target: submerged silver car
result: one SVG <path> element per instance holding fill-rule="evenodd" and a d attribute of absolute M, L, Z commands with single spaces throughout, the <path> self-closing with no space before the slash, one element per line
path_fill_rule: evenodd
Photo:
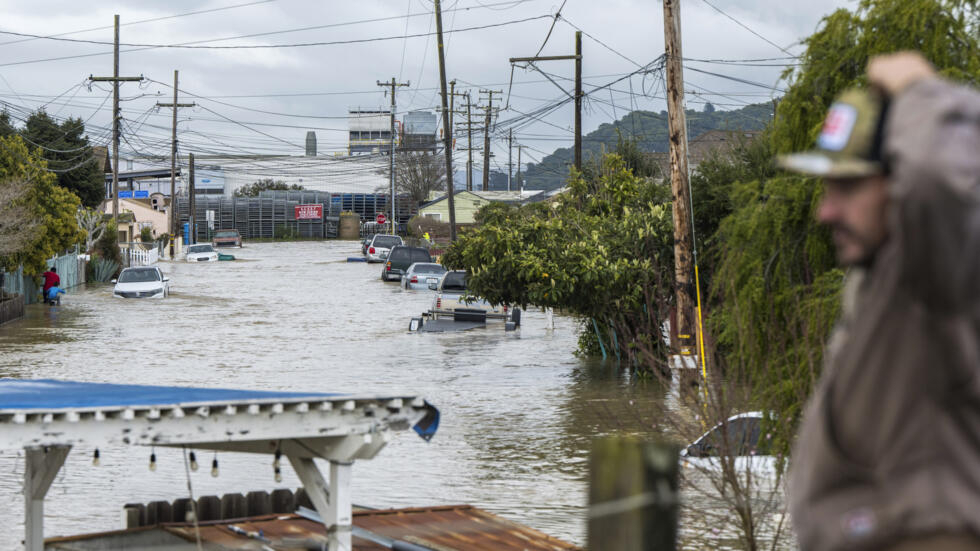
<path fill-rule="evenodd" d="M 401 287 L 407 289 L 430 290 L 430 284 L 437 284 L 442 277 L 447 272 L 446 268 L 436 263 L 416 262 L 411 265 L 401 277 L 400 281 Z"/>
<path fill-rule="evenodd" d="M 374 236 L 371 242 L 367 247 L 366 256 L 368 262 L 382 262 L 386 260 L 389 253 L 393 247 L 403 245 L 402 238 L 396 235 L 378 234 Z"/>

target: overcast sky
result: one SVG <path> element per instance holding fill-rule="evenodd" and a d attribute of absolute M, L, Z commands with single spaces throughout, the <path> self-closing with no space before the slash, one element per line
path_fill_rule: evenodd
<path fill-rule="evenodd" d="M 96 44 L 0 34 L 0 98 L 18 116 L 18 109 L 42 107 L 55 117 L 76 116 L 89 121 L 90 137 L 96 143 L 107 143 L 111 104 L 109 83 L 86 84 L 87 77 L 112 75 L 112 15 L 120 14 L 122 47 L 120 75 L 147 77 L 147 83 L 123 83 L 124 154 L 168 154 L 171 112 L 152 108 L 157 101 L 171 102 L 174 69 L 180 70 L 180 102 L 197 102 L 199 107 L 180 110 L 178 125 L 182 151 L 302 154 L 306 130 L 316 129 L 321 154 L 346 149 L 347 109 L 387 107 L 389 100 L 376 82 L 395 78 L 412 86 L 398 89 L 398 112 L 438 107 L 439 69 L 434 33 L 433 3 L 429 0 L 312 1 L 308 0 L 116 1 L 38 0 L 31 2 L 0 0 L 0 31 L 108 43 Z M 813 32 L 823 16 L 855 2 L 844 0 L 777 1 L 739 0 L 687 0 L 683 1 L 683 53 L 686 58 L 721 60 L 773 59 L 751 66 L 688 61 L 685 73 L 688 107 L 699 109 L 709 100 L 721 110 L 770 99 L 777 91 L 692 71 L 696 68 L 777 88 L 787 53 L 800 53 L 799 40 Z M 562 0 L 451 0 L 443 2 L 447 72 L 459 90 L 502 89 L 511 109 L 501 113 L 500 120 L 514 119 L 563 97 L 564 92 L 536 71 L 509 66 L 508 57 L 536 55 L 551 27 Z M 588 34 L 583 37 L 583 72 L 586 92 L 637 70 L 664 53 L 662 3 L 649 0 L 567 0 L 541 55 L 573 54 L 575 26 Z M 634 108 L 658 111 L 665 108 L 659 79 L 639 73 L 595 94 L 586 104 L 583 127 L 586 133 Z M 571 103 L 515 130 L 515 141 L 529 146 L 522 161 L 534 161 L 558 147 L 571 145 L 573 108 Z M 540 62 L 539 67 L 569 91 L 575 67 L 571 61 Z M 313 43 L 347 42 L 303 47 L 213 49 L 148 48 L 134 45 L 183 44 L 214 47 Z M 506 166 L 506 141 L 494 143 L 497 166 Z M 354 42 L 389 37 L 395 39 Z"/>

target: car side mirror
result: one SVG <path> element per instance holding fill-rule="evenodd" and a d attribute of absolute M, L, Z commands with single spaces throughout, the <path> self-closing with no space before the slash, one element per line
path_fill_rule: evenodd
<path fill-rule="evenodd" d="M 117 279 L 112 279 L 111 282 L 112 283 L 114 284 L 117 283 Z"/>
<path fill-rule="evenodd" d="M 161 280 L 164 282 L 168 282 L 170 279 L 171 278 L 165 277 Z"/>
<path fill-rule="evenodd" d="M 429 283 L 428 286 L 430 290 L 437 290 L 438 286 L 438 283 Z"/>

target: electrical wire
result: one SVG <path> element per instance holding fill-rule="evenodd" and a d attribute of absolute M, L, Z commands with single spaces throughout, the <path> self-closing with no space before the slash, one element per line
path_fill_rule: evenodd
<path fill-rule="evenodd" d="M 793 56 L 793 54 L 749 27 L 714 5 L 707 0 L 701 0 L 707 5 L 719 13 L 737 24 L 759 38 L 790 56 Z"/>

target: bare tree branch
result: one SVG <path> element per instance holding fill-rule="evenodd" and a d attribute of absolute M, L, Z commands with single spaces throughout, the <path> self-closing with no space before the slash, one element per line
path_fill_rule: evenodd
<path fill-rule="evenodd" d="M 0 184 L 0 258 L 10 256 L 20 252 L 29 245 L 36 229 L 40 225 L 40 221 L 31 211 L 30 206 L 23 201 L 30 188 L 30 183 L 24 180 L 16 179 L 1 179 Z"/>

